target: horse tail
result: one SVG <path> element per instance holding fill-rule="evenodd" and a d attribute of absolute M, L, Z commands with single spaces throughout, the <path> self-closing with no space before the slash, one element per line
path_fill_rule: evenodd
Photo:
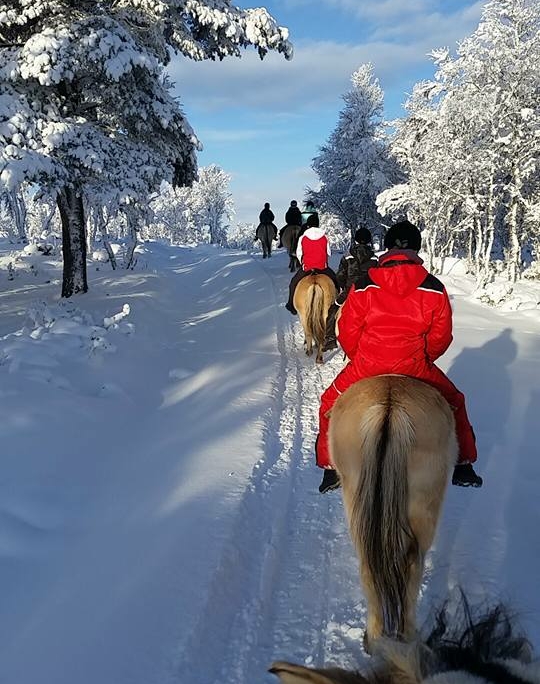
<path fill-rule="evenodd" d="M 393 404 L 390 394 L 387 402 L 376 404 L 368 408 L 362 416 L 360 426 L 362 465 L 350 513 L 350 528 L 357 551 L 370 575 L 373 588 L 383 612 L 383 630 L 385 634 L 393 636 L 403 634 L 410 559 L 419 553 L 419 545 L 409 522 L 408 513 L 408 456 L 412 449 L 414 440 L 414 426 L 404 407 Z"/>
<path fill-rule="evenodd" d="M 306 318 L 307 332 L 318 344 L 324 342 L 325 332 L 325 323 L 324 318 L 325 308 L 324 293 L 323 289 L 319 283 L 315 282 L 309 287 L 306 310 Z"/>

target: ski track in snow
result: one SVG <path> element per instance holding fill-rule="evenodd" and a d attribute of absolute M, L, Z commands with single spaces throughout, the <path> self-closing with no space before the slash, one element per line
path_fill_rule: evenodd
<path fill-rule="evenodd" d="M 213 579 L 206 609 L 194 631 L 179 671 L 195 684 L 240 684 L 276 680 L 265 673 L 272 660 L 289 659 L 322 665 L 328 662 L 357 666 L 362 656 L 361 645 L 365 612 L 358 577 L 358 564 L 348 535 L 340 493 L 333 492 L 321 497 L 317 489 L 321 475 L 314 462 L 314 444 L 317 431 L 319 396 L 343 366 L 342 353 L 325 354 L 326 364 L 319 366 L 303 352 L 303 332 L 298 318 L 292 318 L 284 308 L 285 294 L 276 277 L 288 285 L 288 275 L 283 275 L 281 260 L 277 271 L 264 261 L 262 267 L 271 283 L 276 304 L 276 330 L 280 361 L 279 371 L 273 386 L 274 409 L 265 419 L 265 455 L 255 466 L 243 499 L 233 533 Z M 206 657 L 210 643 L 213 657 Z M 357 654 L 357 662 L 349 660 Z"/>

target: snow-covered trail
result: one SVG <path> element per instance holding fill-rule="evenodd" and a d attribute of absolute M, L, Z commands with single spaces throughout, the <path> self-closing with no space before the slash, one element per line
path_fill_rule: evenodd
<path fill-rule="evenodd" d="M 273 681 L 264 671 L 273 658 L 289 658 L 306 663 L 334 662 L 344 666 L 359 667 L 364 659 L 361 647 L 365 608 L 357 576 L 357 562 L 348 537 L 340 497 L 336 492 L 322 497 L 315 491 L 321 474 L 312 463 L 319 395 L 343 365 L 338 353 L 321 369 L 302 354 L 300 325 L 282 310 L 287 280 L 279 269 L 283 268 L 276 259 L 263 267 L 272 276 L 277 294 L 279 351 L 282 355 L 279 389 L 283 391 L 279 418 L 271 423 L 278 428 L 281 469 L 270 478 L 260 478 L 241 526 L 253 532 L 231 541 L 231 546 L 244 560 L 247 552 L 250 582 L 244 583 L 234 601 L 234 617 L 222 618 L 218 624 L 228 624 L 228 637 L 223 656 L 210 672 L 200 667 L 203 645 L 190 674 L 196 682 L 236 682 Z M 528 521 L 529 509 L 511 502 L 524 491 L 516 460 L 504 451 L 515 452 L 514 443 L 523 443 L 531 481 L 528 487 L 529 505 L 535 501 L 534 490 L 540 474 L 531 433 L 538 398 L 530 368 L 539 368 L 538 318 L 497 312 L 463 298 L 459 278 L 446 279 L 454 298 L 456 339 L 451 351 L 441 364 L 470 399 L 469 404 L 478 435 L 480 451 L 479 467 L 486 479 L 486 489 L 476 491 L 450 487 L 439 534 L 429 558 L 419 606 L 420 620 L 461 585 L 474 600 L 510 599 L 534 634 L 539 634 L 540 603 L 536 597 L 535 571 L 540 549 Z M 215 603 L 202 630 L 209 636 L 216 609 Z M 508 553 L 513 539 L 519 540 L 520 558 Z M 272 439 L 266 444 L 269 456 L 277 446 Z M 222 588 L 225 575 L 217 583 Z"/>
<path fill-rule="evenodd" d="M 274 681 L 265 668 L 277 658 L 357 667 L 364 658 L 360 644 L 365 616 L 355 557 L 346 530 L 340 493 L 318 494 L 320 474 L 313 461 L 319 395 L 343 365 L 342 354 L 333 354 L 321 368 L 303 354 L 300 324 L 283 309 L 289 277 L 284 253 L 263 261 L 260 257 L 211 248 L 177 249 L 151 244 L 146 269 L 126 274 L 93 273 L 91 292 L 76 303 L 99 319 L 130 303 L 135 335 L 109 334 L 119 351 L 82 358 L 58 355 L 59 365 L 50 371 L 23 365 L 11 373 L 0 365 L 3 452 L 1 458 L 0 509 L 0 684 L 96 684 L 251 684 Z M 536 504 L 540 473 L 535 427 L 539 410 L 540 322 L 537 312 L 502 313 L 471 301 L 467 281 L 451 275 L 444 279 L 454 297 L 455 342 L 440 363 L 466 395 L 480 450 L 479 470 L 487 482 L 481 491 L 450 487 L 437 540 L 429 559 L 419 611 L 421 617 L 458 583 L 475 597 L 507 596 L 527 620 L 533 642 L 540 643 L 540 597 L 536 590 L 540 553 Z M 0 293 L 0 338 L 15 329 L 23 311 L 37 298 L 54 301 L 58 284 L 30 284 Z"/>

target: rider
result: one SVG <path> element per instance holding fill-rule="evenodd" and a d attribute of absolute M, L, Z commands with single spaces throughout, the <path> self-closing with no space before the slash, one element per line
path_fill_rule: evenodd
<path fill-rule="evenodd" d="M 316 213 L 308 218 L 308 225 L 306 230 L 299 240 L 296 255 L 301 264 L 301 268 L 296 273 L 291 280 L 289 288 L 289 299 L 285 306 L 293 315 L 297 314 L 293 301 L 295 289 L 301 279 L 315 272 L 329 276 L 333 281 L 337 289 L 336 276 L 334 272 L 328 265 L 328 258 L 331 253 L 328 240 L 323 229 L 319 227 L 318 215 Z"/>
<path fill-rule="evenodd" d="M 261 226 L 267 225 L 271 225 L 273 228 L 273 240 L 277 240 L 277 228 L 273 222 L 275 218 L 274 213 L 270 210 L 270 205 L 268 202 L 264 204 L 264 207 L 259 216 L 259 225 L 256 232 L 255 237 L 255 241 L 260 238 L 261 230 L 260 232 Z"/>
<path fill-rule="evenodd" d="M 328 351 L 337 347 L 335 331 L 335 319 L 338 309 L 343 305 L 352 286 L 367 273 L 369 269 L 378 265 L 372 246 L 372 235 L 368 228 L 360 227 L 354 234 L 354 245 L 349 249 L 349 254 L 342 257 L 336 276 L 339 293 L 335 303 L 330 308 L 328 313 L 325 342 L 324 351 Z"/>
<path fill-rule="evenodd" d="M 452 479 L 454 485 L 480 487 L 483 481 L 475 472 L 472 464 L 476 461 L 477 453 L 474 433 L 467 416 L 464 396 L 434 363 L 448 348 L 452 340 L 452 312 L 448 295 L 442 283 L 424 268 L 418 254 L 421 244 L 421 236 L 417 227 L 406 221 L 393 225 L 385 235 L 384 246 L 388 251 L 379 258 L 379 267 L 370 269 L 356 284 L 347 297 L 339 323 L 338 340 L 350 361 L 322 395 L 319 415 L 320 429 L 316 444 L 317 465 L 326 470 L 319 491 L 326 492 L 339 486 L 339 478 L 331 463 L 327 438 L 328 434 L 329 412 L 337 398 L 351 385 L 362 378 L 389 373 L 406 375 L 420 379 L 437 388 L 454 410 L 459 453 Z"/>
<path fill-rule="evenodd" d="M 314 203 L 310 200 L 308 200 L 305 205 L 304 211 L 301 213 L 303 230 L 301 231 L 304 232 L 309 227 L 308 222 L 309 219 L 317 221 L 317 226 L 319 221 L 319 217 L 314 205 Z"/>
<path fill-rule="evenodd" d="M 293 199 L 290 203 L 290 206 L 285 215 L 285 221 L 286 225 L 279 231 L 279 242 L 278 247 L 282 247 L 282 236 L 284 231 L 286 227 L 290 225 L 297 226 L 302 226 L 302 214 L 300 210 L 297 205 L 297 201 Z"/>
<path fill-rule="evenodd" d="M 262 224 L 272 224 L 275 218 L 273 213 L 270 208 L 270 204 L 268 202 L 264 204 L 264 207 L 259 216 L 259 222 Z"/>

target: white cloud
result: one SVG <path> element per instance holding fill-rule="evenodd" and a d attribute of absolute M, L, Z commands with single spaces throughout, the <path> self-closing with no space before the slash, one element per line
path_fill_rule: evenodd
<path fill-rule="evenodd" d="M 479 20 L 482 3 L 478 2 L 451 14 L 411 12 L 385 28 L 380 27 L 374 30 L 369 41 L 361 44 L 345 44 L 333 41 L 298 43 L 295 47 L 295 58 L 289 63 L 282 56 L 271 52 L 262 62 L 254 51 L 247 51 L 241 59 L 230 58 L 219 62 L 195 62 L 180 58 L 174 59 L 169 69 L 173 78 L 179 85 L 178 91 L 188 111 L 193 107 L 206 111 L 234 108 L 272 113 L 290 112 L 337 103 L 341 94 L 348 90 L 350 75 L 361 64 L 369 61 L 374 64 L 375 72 L 385 90 L 401 85 L 404 92 L 411 89 L 413 83 L 410 75 L 414 69 L 430 64 L 426 55 L 433 49 L 442 46 L 454 47 L 456 43 L 474 30 Z M 398 9 L 398 4 L 392 0 L 385 0 L 382 5 L 386 13 Z M 377 4 L 369 1 L 362 11 L 376 11 Z M 414 7 L 424 7 L 426 0 L 414 0 Z M 323 0 L 345 5 L 349 4 L 348 0 Z"/>

